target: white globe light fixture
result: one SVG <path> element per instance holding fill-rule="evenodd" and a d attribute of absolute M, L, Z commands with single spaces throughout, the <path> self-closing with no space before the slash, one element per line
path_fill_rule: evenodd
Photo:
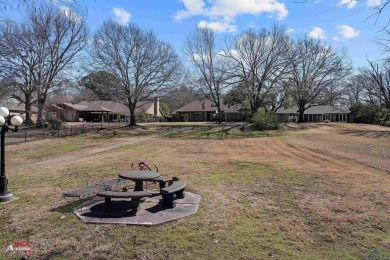
<path fill-rule="evenodd" d="M 22 125 L 23 121 L 23 119 L 19 116 L 13 116 L 10 121 L 12 123 L 10 124 L 14 126 L 18 126 Z M 0 119 L 1 120 L 1 117 Z M 1 121 L 0 122 L 1 124 Z"/>
<path fill-rule="evenodd" d="M 0 107 L 0 124 L 1 128 L 0 135 L 1 146 L 0 159 L 1 160 L 0 167 L 0 202 L 5 202 L 9 201 L 13 199 L 13 194 L 8 191 L 8 180 L 5 174 L 5 133 L 10 130 L 16 132 L 19 126 L 23 124 L 23 119 L 19 116 L 10 116 L 9 110 L 5 107 Z"/>
<path fill-rule="evenodd" d="M 9 110 L 5 107 L 0 107 L 0 116 L 1 116 L 5 118 L 9 116 Z"/>

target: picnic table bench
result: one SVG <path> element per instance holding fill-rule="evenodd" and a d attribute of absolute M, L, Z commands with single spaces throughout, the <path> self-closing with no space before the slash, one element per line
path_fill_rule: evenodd
<path fill-rule="evenodd" d="M 139 211 L 140 205 L 140 199 L 146 197 L 151 197 L 152 193 L 145 191 L 125 191 L 127 192 L 119 191 L 102 191 L 98 193 L 97 192 L 97 196 L 104 197 L 105 199 L 105 212 L 108 213 L 112 212 L 112 203 L 111 199 L 114 198 L 131 198 L 131 206 L 132 212 L 135 216 L 138 211 Z"/>
<path fill-rule="evenodd" d="M 169 208 L 173 208 L 176 206 L 175 199 L 180 199 L 184 198 L 184 190 L 186 186 L 186 182 L 184 181 L 172 181 L 174 182 L 170 185 L 161 189 L 160 190 L 163 200 L 163 206 Z"/>
<path fill-rule="evenodd" d="M 106 181 L 102 181 L 102 182 L 79 189 L 66 192 L 62 194 L 64 198 L 70 197 L 71 198 L 85 199 L 86 198 L 95 196 L 98 192 L 103 191 L 112 190 L 112 188 L 128 184 L 131 181 L 124 179 L 120 178 L 117 178 Z"/>
<path fill-rule="evenodd" d="M 172 178 L 170 177 L 165 177 L 161 176 L 152 180 L 153 181 L 158 182 L 159 184 L 160 189 L 164 188 L 168 182 L 172 181 Z"/>

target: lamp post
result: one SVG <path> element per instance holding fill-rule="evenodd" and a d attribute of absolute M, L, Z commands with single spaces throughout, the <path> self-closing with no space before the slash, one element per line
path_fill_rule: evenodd
<path fill-rule="evenodd" d="M 9 201 L 13 199 L 13 193 L 9 192 L 7 187 L 8 185 L 8 180 L 5 174 L 5 133 L 9 130 L 16 132 L 19 126 L 23 123 L 23 119 L 19 116 L 9 116 L 9 110 L 4 107 L 0 107 L 0 124 L 1 128 L 0 135 L 0 141 L 1 153 L 0 158 L 1 162 L 0 171 L 0 202 L 5 202 Z M 14 128 L 9 127 L 14 125 Z"/>

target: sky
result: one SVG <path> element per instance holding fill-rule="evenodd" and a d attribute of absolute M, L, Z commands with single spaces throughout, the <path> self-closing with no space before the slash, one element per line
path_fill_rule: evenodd
<path fill-rule="evenodd" d="M 263 27 L 268 28 L 274 23 L 285 26 L 293 39 L 306 33 L 314 38 L 323 40 L 338 49 L 347 48 L 352 64 L 355 68 L 366 65 L 366 59 L 379 59 L 383 54 L 375 41 L 375 37 L 380 37 L 382 28 L 388 23 L 390 15 L 390 7 L 386 8 L 379 17 L 374 15 L 376 6 L 380 5 L 382 0 L 246 0 L 82 0 L 78 2 L 81 7 L 87 7 L 87 21 L 92 34 L 107 20 L 112 19 L 121 24 L 133 23 L 143 28 L 153 30 L 159 39 L 171 43 L 178 52 L 182 52 L 184 40 L 188 34 L 197 27 L 207 26 L 215 31 L 217 36 L 221 40 L 230 35 L 236 35 L 248 28 L 258 29 Z"/>

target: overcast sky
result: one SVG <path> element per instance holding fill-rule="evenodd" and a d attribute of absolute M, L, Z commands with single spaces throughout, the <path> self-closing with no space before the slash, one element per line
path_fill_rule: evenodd
<path fill-rule="evenodd" d="M 337 48 L 347 47 L 354 67 L 366 66 L 366 58 L 373 59 L 380 58 L 381 52 L 373 38 L 380 35 L 379 31 L 387 23 L 390 16 L 390 7 L 386 8 L 379 18 L 375 16 L 368 18 L 375 12 L 375 8 L 382 0 L 308 0 L 304 3 L 297 3 L 303 0 L 84 0 L 79 3 L 88 9 L 88 23 L 93 33 L 105 20 L 113 19 L 121 24 L 134 23 L 143 28 L 152 29 L 160 39 L 171 43 L 180 53 L 186 35 L 197 26 L 207 26 L 217 32 L 218 36 L 222 39 L 227 35 L 237 34 L 249 27 L 255 28 L 268 27 L 274 23 L 286 26 L 292 37 L 296 37 L 305 33 L 313 37 L 330 43 Z"/>

